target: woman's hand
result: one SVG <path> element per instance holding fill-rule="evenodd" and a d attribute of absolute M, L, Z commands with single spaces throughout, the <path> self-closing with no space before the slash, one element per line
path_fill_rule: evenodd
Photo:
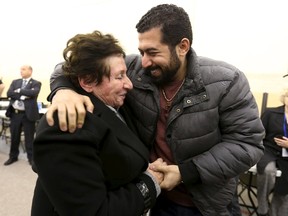
<path fill-rule="evenodd" d="M 150 169 L 150 167 L 159 166 L 167 166 L 167 163 L 162 160 L 164 159 L 159 158 L 152 163 L 150 163 L 148 168 L 147 171 L 154 176 L 160 186 L 161 184 L 164 179 L 164 174 L 161 172 L 154 171 L 153 169 Z"/>
<path fill-rule="evenodd" d="M 278 146 L 285 148 L 287 148 L 288 150 L 288 138 L 284 136 L 281 137 L 283 138 L 276 138 L 275 136 L 274 140 Z"/>

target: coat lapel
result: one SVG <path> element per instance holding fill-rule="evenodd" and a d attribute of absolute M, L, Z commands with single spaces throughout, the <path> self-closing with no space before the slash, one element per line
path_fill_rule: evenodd
<path fill-rule="evenodd" d="M 103 119 L 111 128 L 121 143 L 127 145 L 131 148 L 135 150 L 141 157 L 145 158 L 145 159 L 149 157 L 149 152 L 147 148 L 138 137 L 123 121 L 119 119 L 113 111 L 104 104 L 98 98 L 87 95 L 88 96 L 89 96 L 91 100 L 94 105 L 94 109 L 93 114 L 97 115 L 98 117 Z M 141 143 L 141 145 L 138 144 Z"/>
<path fill-rule="evenodd" d="M 30 89 L 31 89 L 31 87 L 33 83 L 34 80 L 31 78 L 25 87 L 25 88 Z"/>
<path fill-rule="evenodd" d="M 21 88 L 22 84 L 22 79 L 18 79 L 16 83 L 16 88 Z"/>

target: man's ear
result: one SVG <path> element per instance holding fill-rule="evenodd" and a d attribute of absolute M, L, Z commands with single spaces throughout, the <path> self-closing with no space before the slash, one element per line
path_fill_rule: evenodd
<path fill-rule="evenodd" d="M 81 78 L 78 78 L 79 83 L 82 88 L 87 92 L 89 92 L 89 93 L 93 91 L 93 86 L 96 84 L 91 83 L 87 83 L 85 79 Z"/>
<path fill-rule="evenodd" d="M 178 51 L 179 55 L 185 55 L 185 57 L 187 53 L 190 49 L 190 43 L 188 39 L 187 38 L 183 38 L 179 44 L 178 45 L 178 49 L 179 47 Z"/>

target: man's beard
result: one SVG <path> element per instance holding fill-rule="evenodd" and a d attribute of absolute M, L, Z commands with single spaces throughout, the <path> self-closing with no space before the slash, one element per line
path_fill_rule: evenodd
<path fill-rule="evenodd" d="M 177 74 L 178 70 L 180 67 L 181 63 L 177 55 L 176 54 L 175 50 L 172 52 L 171 53 L 170 62 L 168 66 L 162 66 L 164 67 L 156 66 L 151 66 L 145 69 L 145 73 L 149 75 L 151 78 L 153 83 L 158 86 L 163 86 L 174 81 L 175 79 L 175 75 Z M 156 69 L 160 69 L 162 72 L 160 76 L 158 77 L 152 76 L 150 72 Z"/>

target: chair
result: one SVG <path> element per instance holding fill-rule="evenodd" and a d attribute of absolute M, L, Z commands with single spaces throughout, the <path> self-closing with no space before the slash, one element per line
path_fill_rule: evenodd
<path fill-rule="evenodd" d="M 244 207 L 246 211 L 248 216 L 256 215 L 258 216 L 257 209 L 258 205 L 257 200 L 257 170 L 256 165 L 252 166 L 248 171 L 241 174 L 239 176 L 238 192 L 239 202 L 240 206 Z M 281 170 L 277 170 L 276 177 L 280 177 L 282 174 Z M 270 195 L 272 195 L 273 191 L 272 192 Z"/>
<path fill-rule="evenodd" d="M 10 122 L 11 122 L 9 118 L 2 118 L 2 129 L 0 133 L 1 138 L 4 139 L 6 144 L 10 144 L 11 139 L 10 128 Z M 21 133 L 20 144 L 22 148 L 24 153 L 26 152 L 26 150 L 24 140 L 25 138 L 23 130 L 22 131 Z"/>
<path fill-rule="evenodd" d="M 250 170 L 239 175 L 238 193 L 239 201 L 240 206 L 244 207 L 247 213 L 247 215 L 251 215 L 251 216 L 255 213 L 257 216 L 257 175 L 256 168 L 255 166 L 255 170 L 251 169 Z"/>
<path fill-rule="evenodd" d="M 5 97 L 0 97 L 0 110 L 6 110 L 10 102 L 9 98 Z"/>
<path fill-rule="evenodd" d="M 5 142 L 8 143 L 8 139 L 10 139 L 10 134 L 9 130 L 10 124 L 10 119 L 8 118 L 1 118 L 2 122 L 2 129 L 0 135 L 2 139 L 5 139 Z"/>
<path fill-rule="evenodd" d="M 10 99 L 7 97 L 0 97 L 0 101 L 5 101 Z"/>

